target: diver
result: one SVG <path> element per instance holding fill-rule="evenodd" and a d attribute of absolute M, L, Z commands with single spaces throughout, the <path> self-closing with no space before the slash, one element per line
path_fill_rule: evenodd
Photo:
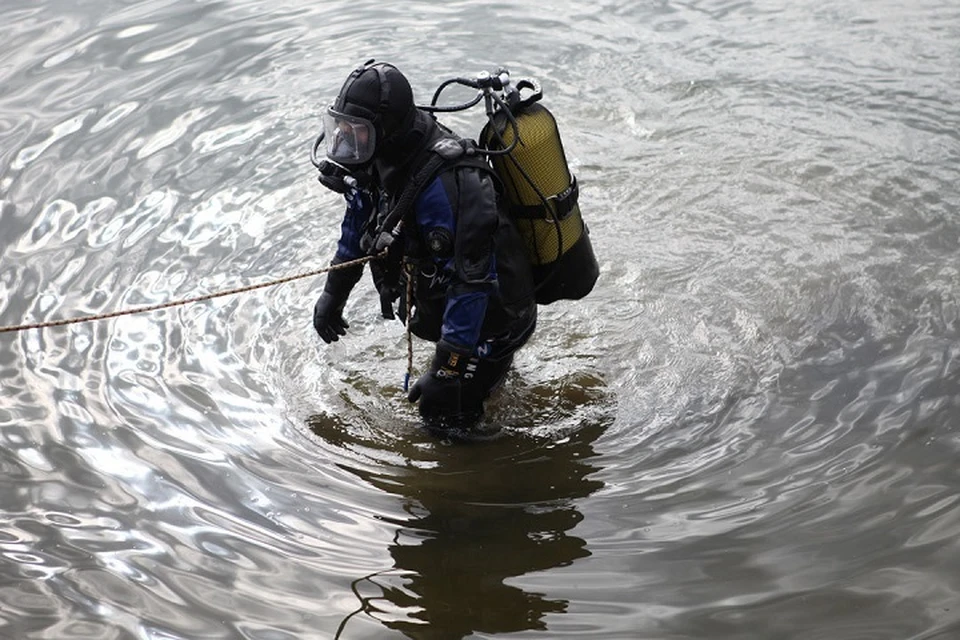
<path fill-rule="evenodd" d="M 369 263 L 384 318 L 409 320 L 408 329 L 417 337 L 435 343 L 435 354 L 429 369 L 409 388 L 408 401 L 417 403 L 425 428 L 446 433 L 471 430 L 481 418 L 486 399 L 505 377 L 516 351 L 529 340 L 535 329 L 537 314 L 532 269 L 515 223 L 508 214 L 489 163 L 470 151 L 470 144 L 442 125 L 432 113 L 416 105 L 409 81 L 394 65 L 371 61 L 351 72 L 323 118 L 325 159 L 317 164 L 322 185 L 344 195 L 347 204 L 332 267 L 373 253 L 380 256 Z M 330 270 L 314 309 L 313 326 L 326 344 L 339 340 L 349 326 L 343 316 L 344 305 L 362 275 L 363 263 Z"/>

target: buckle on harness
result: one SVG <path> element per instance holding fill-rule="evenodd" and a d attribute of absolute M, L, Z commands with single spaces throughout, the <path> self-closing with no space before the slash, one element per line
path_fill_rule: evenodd
<path fill-rule="evenodd" d="M 563 220 L 571 213 L 578 202 L 579 190 L 577 179 L 573 177 L 570 186 L 560 193 L 553 196 L 548 197 L 547 200 L 552 202 L 556 216 L 559 220 Z"/>
<path fill-rule="evenodd" d="M 558 194 L 546 197 L 539 205 L 514 205 L 510 207 L 511 214 L 516 218 L 537 220 L 558 221 L 563 220 L 571 214 L 578 203 L 579 197 L 579 189 L 577 180 L 574 176 L 570 185 L 563 191 Z"/>

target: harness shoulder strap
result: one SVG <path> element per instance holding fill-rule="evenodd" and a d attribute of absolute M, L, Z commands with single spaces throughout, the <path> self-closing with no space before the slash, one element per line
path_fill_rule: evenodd
<path fill-rule="evenodd" d="M 439 139 L 430 147 L 427 159 L 412 177 L 402 191 L 392 208 L 386 215 L 374 234 L 375 240 L 371 248 L 371 253 L 378 254 L 390 246 L 399 234 L 403 221 L 412 210 L 417 198 L 423 190 L 441 171 L 454 166 L 471 166 L 487 171 L 497 176 L 486 160 L 476 152 L 474 141 L 445 136 Z"/>

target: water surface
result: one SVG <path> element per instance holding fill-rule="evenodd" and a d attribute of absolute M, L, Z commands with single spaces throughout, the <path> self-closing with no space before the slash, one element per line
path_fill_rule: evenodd
<path fill-rule="evenodd" d="M 0 325 L 44 321 L 184 298 L 321 267 L 334 252 L 342 204 L 316 182 L 307 154 L 322 112 L 350 70 L 370 57 L 392 61 L 408 74 L 421 103 L 444 78 L 503 67 L 543 83 L 546 104 L 556 115 L 604 274 L 587 300 L 543 307 L 538 331 L 488 410 L 503 437 L 470 446 L 439 441 L 422 432 L 401 391 L 407 349 L 401 325 L 379 319 L 377 298 L 366 278 L 348 304 L 349 335 L 328 348 L 314 335 L 309 320 L 322 277 L 178 308 L 56 329 L 0 335 L 0 638 L 25 639 L 547 638 L 937 640 L 960 637 L 960 306 L 960 195 L 960 9 L 945 1 L 484 3 L 273 0 L 86 2 L 11 0 L 0 34 Z M 482 113 L 443 118 L 466 136 L 480 131 Z M 416 342 L 416 367 L 426 366 L 432 348 Z"/>

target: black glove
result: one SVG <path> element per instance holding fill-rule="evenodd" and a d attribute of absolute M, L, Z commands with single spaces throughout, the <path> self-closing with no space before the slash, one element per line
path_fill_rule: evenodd
<path fill-rule="evenodd" d="M 362 274 L 362 264 L 354 266 L 329 271 L 323 292 L 315 304 L 313 319 L 315 329 L 326 344 L 339 340 L 339 336 L 345 335 L 346 330 L 349 326 L 342 316 L 342 312 L 351 291 Z M 337 264 L 335 259 L 333 265 Z"/>
<path fill-rule="evenodd" d="M 413 402 L 419 401 L 419 412 L 429 426 L 455 426 L 462 412 L 461 401 L 461 378 L 470 356 L 450 351 L 438 346 L 430 370 L 418 378 L 408 394 L 408 401 Z"/>

